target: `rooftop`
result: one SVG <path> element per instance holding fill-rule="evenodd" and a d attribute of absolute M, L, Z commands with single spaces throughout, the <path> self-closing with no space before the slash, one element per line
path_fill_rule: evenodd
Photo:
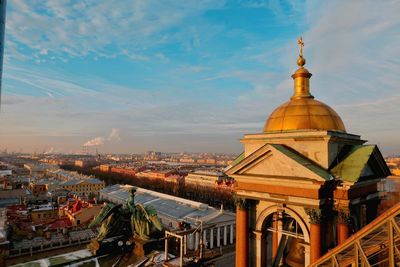
<path fill-rule="evenodd" d="M 205 222 L 217 221 L 219 222 L 235 220 L 235 214 L 231 212 L 214 208 L 204 203 L 197 202 L 161 193 L 140 188 L 137 188 L 135 195 L 135 202 L 145 205 L 151 205 L 156 209 L 158 214 L 176 220 L 182 220 L 195 222 L 199 220 Z M 129 190 L 134 186 L 126 185 L 114 185 L 100 190 L 100 193 L 106 194 L 111 198 L 121 203 L 125 203 L 130 195 Z"/>

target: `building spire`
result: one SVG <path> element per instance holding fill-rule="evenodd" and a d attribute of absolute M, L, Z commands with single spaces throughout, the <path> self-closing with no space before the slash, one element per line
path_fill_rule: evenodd
<path fill-rule="evenodd" d="M 306 61 L 305 60 L 303 57 L 303 51 L 304 43 L 302 37 L 300 36 L 298 40 L 299 50 L 299 57 L 297 61 L 297 63 L 299 67 L 303 67 L 304 66 Z"/>
<path fill-rule="evenodd" d="M 311 94 L 310 91 L 309 80 L 312 75 L 304 66 L 306 62 L 306 61 L 303 57 L 303 51 L 304 43 L 302 37 L 300 36 L 298 40 L 299 50 L 299 56 L 297 60 L 297 64 L 299 67 L 296 72 L 291 76 L 294 80 L 294 93 L 291 99 L 314 98 Z"/>

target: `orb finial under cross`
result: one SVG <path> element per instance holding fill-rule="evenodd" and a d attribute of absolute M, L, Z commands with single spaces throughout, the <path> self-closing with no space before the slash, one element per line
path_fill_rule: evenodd
<path fill-rule="evenodd" d="M 299 57 L 297 61 L 297 63 L 299 67 L 303 67 L 304 66 L 306 61 L 305 60 L 303 57 L 303 51 L 304 43 L 302 37 L 300 36 L 298 40 L 299 50 Z"/>

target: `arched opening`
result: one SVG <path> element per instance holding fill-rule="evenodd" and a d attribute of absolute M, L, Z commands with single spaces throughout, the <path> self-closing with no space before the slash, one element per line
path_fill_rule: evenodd
<path fill-rule="evenodd" d="M 259 249 L 257 262 L 259 260 L 257 266 L 291 266 L 295 267 L 308 265 L 309 260 L 309 256 L 306 251 L 309 245 L 309 231 L 301 217 L 293 211 L 289 209 L 279 209 L 270 207 L 261 214 L 257 223 L 257 229 L 260 233 L 258 248 Z"/>

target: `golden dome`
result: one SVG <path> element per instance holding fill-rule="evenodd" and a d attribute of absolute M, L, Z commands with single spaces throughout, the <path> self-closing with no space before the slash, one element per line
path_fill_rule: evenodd
<path fill-rule="evenodd" d="M 304 68 L 305 60 L 302 55 L 302 48 L 304 45 L 300 36 L 299 42 L 300 48 L 299 58 L 297 61 L 299 68 L 292 76 L 294 80 L 294 94 L 289 101 L 276 108 L 267 120 L 264 127 L 264 132 L 279 131 L 302 130 L 328 130 L 346 132 L 344 124 L 338 114 L 331 108 L 327 105 L 314 99 L 310 92 L 309 80 L 312 75 L 308 70 Z"/>
<path fill-rule="evenodd" d="M 277 131 L 302 130 L 314 129 L 317 130 L 332 130 L 345 132 L 345 127 L 339 115 L 331 108 L 325 104 L 312 98 L 303 98 L 299 99 L 293 99 L 283 104 L 274 110 L 266 122 L 264 128 L 264 132 Z"/>

